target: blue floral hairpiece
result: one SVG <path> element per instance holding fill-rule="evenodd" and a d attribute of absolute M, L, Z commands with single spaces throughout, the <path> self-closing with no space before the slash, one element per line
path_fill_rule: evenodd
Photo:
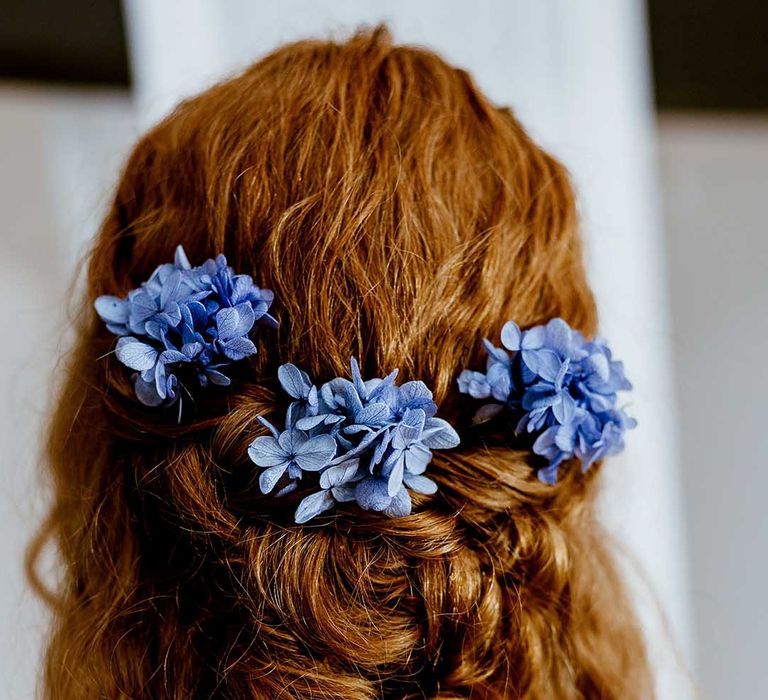
<path fill-rule="evenodd" d="M 351 360 L 351 379 L 338 377 L 317 388 L 304 371 L 289 363 L 278 368 L 279 382 L 293 401 L 289 404 L 282 432 L 261 416 L 257 418 L 272 434 L 255 438 L 247 450 L 251 459 L 260 469 L 259 486 L 262 493 L 282 496 L 296 489 L 301 479 L 311 475 L 320 489 L 302 499 L 295 513 L 296 523 L 304 523 L 340 503 L 355 501 L 360 508 L 398 517 L 411 513 L 411 493 L 433 494 L 438 487 L 425 473 L 434 449 L 451 449 L 459 444 L 459 436 L 449 423 L 435 416 L 437 409 L 428 386 L 418 380 L 396 386 L 397 369 L 384 378 L 362 379 L 356 359 Z M 604 339 L 589 341 L 558 318 L 523 331 L 511 320 L 502 327 L 500 349 L 484 339 L 487 356 L 485 373 L 464 369 L 458 379 L 459 391 L 480 400 L 490 399 L 475 412 L 475 423 L 487 421 L 506 409 L 517 419 L 516 432 L 536 435 L 532 450 L 549 462 L 537 474 L 545 483 L 555 483 L 561 462 L 578 457 L 585 471 L 597 460 L 623 450 L 625 431 L 637 425 L 617 404 L 619 391 L 632 389 L 621 362 L 614 360 Z M 137 398 L 148 407 L 180 401 L 180 375 L 196 377 L 198 384 L 230 385 L 225 367 L 258 352 L 251 336 L 257 324 L 278 325 L 268 311 L 275 295 L 254 285 L 251 276 L 235 273 L 222 254 L 192 268 L 181 246 L 177 246 L 174 262 L 159 266 L 139 288 L 131 290 L 125 299 L 102 295 L 95 300 L 96 312 L 118 338 L 115 354 L 121 363 L 135 371 L 134 385 Z"/>
<path fill-rule="evenodd" d="M 382 512 L 392 518 L 409 515 L 412 505 L 408 489 L 418 493 L 433 494 L 438 486 L 423 474 L 432 458 L 431 449 L 449 449 L 459 444 L 459 437 L 450 424 L 435 416 L 436 408 L 431 392 L 422 381 L 411 381 L 399 386 L 395 385 L 397 369 L 386 377 L 363 381 L 356 360 L 351 359 L 352 380 L 338 377 L 316 388 L 306 373 L 291 364 L 283 364 L 278 371 L 279 381 L 286 393 L 294 399 L 287 411 L 284 430 L 280 431 L 263 417 L 258 418 L 273 435 L 257 437 L 247 450 L 251 460 L 263 470 L 258 478 L 261 493 L 281 496 L 294 490 L 304 476 L 317 475 L 320 489 L 301 500 L 295 513 L 295 521 L 302 524 L 341 502 L 355 501 L 362 509 Z"/>
<path fill-rule="evenodd" d="M 465 369 L 458 378 L 459 391 L 478 399 L 492 399 L 492 403 L 481 406 L 475 415 L 475 423 L 489 420 L 505 408 L 518 418 L 516 433 L 526 432 L 537 434 L 532 451 L 548 460 L 548 465 L 538 471 L 539 478 L 548 484 L 557 481 L 558 467 L 563 460 L 577 457 L 586 471 L 594 461 L 622 451 L 624 432 L 637 424 L 617 404 L 617 392 L 633 388 L 624 375 L 623 363 L 613 360 L 605 340 L 586 341 L 581 333 L 571 329 L 565 321 L 556 317 L 545 326 L 536 326 L 524 332 L 511 320 L 503 326 L 501 334 L 502 348 L 497 348 L 486 339 L 484 343 L 488 356 L 485 373 Z"/>
<path fill-rule="evenodd" d="M 96 311 L 111 332 L 119 336 L 115 353 L 120 362 L 136 372 L 134 379 L 136 395 L 143 404 L 150 406 L 173 403 L 179 399 L 179 383 L 177 372 L 182 368 L 188 368 L 195 374 L 200 385 L 213 384 L 227 386 L 231 380 L 222 370 L 229 364 L 256 353 L 256 347 L 249 337 L 255 325 L 261 323 L 276 327 L 277 323 L 268 311 L 274 296 L 270 290 L 256 287 L 249 275 L 235 274 L 222 254 L 194 268 L 190 265 L 182 246 L 177 246 L 174 263 L 160 265 L 140 287 L 129 292 L 125 300 L 112 296 L 99 296 L 95 302 Z"/>

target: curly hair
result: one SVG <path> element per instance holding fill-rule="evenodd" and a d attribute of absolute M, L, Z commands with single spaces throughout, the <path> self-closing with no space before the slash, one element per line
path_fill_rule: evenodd
<path fill-rule="evenodd" d="M 654 693 L 644 643 L 608 538 L 594 515 L 599 465 L 585 473 L 571 463 L 553 487 L 537 480 L 538 457 L 512 437 L 470 427 L 470 414 L 455 386 L 459 369 L 481 363 L 481 337 L 497 335 L 507 318 L 526 326 L 559 316 L 589 336 L 596 330 L 596 309 L 585 277 L 571 185 L 564 167 L 534 144 L 509 110 L 491 105 L 468 76 L 425 49 L 393 45 L 386 28 L 360 32 L 344 42 L 304 41 L 284 46 L 238 75 L 185 102 L 139 141 L 128 160 L 109 211 L 89 253 L 87 288 L 47 444 L 47 461 L 55 492 L 51 513 L 29 553 L 30 577 L 54 611 L 41 686 L 46 699 L 142 698 L 329 699 L 416 698 L 641 699 Z M 256 416 L 273 417 L 286 408 L 274 376 L 279 363 L 293 361 L 321 380 L 345 373 L 353 354 L 370 376 L 399 366 L 403 379 L 423 379 L 433 390 L 441 414 L 463 434 L 461 447 L 435 455 L 429 472 L 440 486 L 435 496 L 415 496 L 413 515 L 396 520 L 348 506 L 306 526 L 293 524 L 290 503 L 261 495 L 245 448 L 263 429 Z M 223 251 L 233 266 L 275 292 L 279 331 L 258 334 L 259 354 L 236 366 L 232 388 L 197 392 L 181 423 L 173 410 L 144 407 L 136 400 L 129 374 L 110 354 L 115 342 L 91 308 L 98 294 L 126 294 L 182 243 L 193 262 Z M 52 539 L 62 562 L 61 581 L 51 590 L 35 572 L 40 551 Z"/>

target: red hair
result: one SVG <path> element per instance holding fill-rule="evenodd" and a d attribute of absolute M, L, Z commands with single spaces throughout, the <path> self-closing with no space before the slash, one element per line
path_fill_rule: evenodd
<path fill-rule="evenodd" d="M 567 465 L 554 487 L 537 481 L 535 455 L 503 436 L 467 437 L 456 450 L 436 453 L 429 471 L 440 487 L 436 496 L 416 496 L 413 515 L 398 520 L 343 507 L 322 525 L 295 526 L 290 504 L 260 497 L 245 448 L 263 430 L 255 416 L 277 416 L 284 407 L 274 376 L 280 362 L 295 362 L 321 381 L 346 372 L 352 354 L 371 376 L 399 366 L 403 380 L 419 378 L 432 387 L 442 415 L 462 432 L 470 415 L 454 385 L 460 368 L 481 363 L 481 337 L 496 336 L 507 318 L 526 326 L 559 316 L 589 336 L 596 328 L 596 313 L 583 268 L 572 190 L 564 167 L 534 144 L 508 110 L 492 106 L 467 75 L 426 50 L 395 46 L 380 28 L 339 43 L 307 41 L 283 47 L 239 75 L 184 103 L 139 141 L 126 165 L 112 205 L 90 252 L 87 293 L 47 447 L 56 496 L 48 523 L 30 551 L 33 580 L 54 605 L 55 619 L 45 664 L 44 696 L 52 700 L 107 698 L 462 698 L 648 698 L 652 691 L 642 638 L 594 505 L 599 465 L 586 473 Z M 182 243 L 193 263 L 223 251 L 234 268 L 275 291 L 280 330 L 258 334 L 259 355 L 237 365 L 232 388 L 200 391 L 180 425 L 174 412 L 147 408 L 136 402 L 129 374 L 110 354 L 114 340 L 91 309 L 98 294 L 126 294 Z M 33 573 L 35 556 L 47 538 L 54 538 L 64 566 L 60 589 L 46 592 Z"/>

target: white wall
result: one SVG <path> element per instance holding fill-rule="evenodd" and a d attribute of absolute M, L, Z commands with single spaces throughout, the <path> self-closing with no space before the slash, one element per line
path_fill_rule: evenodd
<path fill-rule="evenodd" d="M 94 232 L 127 144 L 134 134 L 130 104 L 126 95 L 103 92 L 74 92 L 5 86 L 0 89 L 0 295 L 3 302 L 3 340 L 0 344 L 0 490 L 0 562 L 4 563 L 0 579 L 0 698 L 18 700 L 33 697 L 46 618 L 41 604 L 26 586 L 22 568 L 23 551 L 44 514 L 44 492 L 39 470 L 40 430 L 51 405 L 51 377 L 66 327 L 66 310 L 70 301 L 69 287 L 76 260 L 85 242 Z"/>
<path fill-rule="evenodd" d="M 680 411 L 682 457 L 691 559 L 691 585 L 699 660 L 697 674 L 706 698 L 755 700 L 768 697 L 768 598 L 765 591 L 768 574 L 768 520 L 765 516 L 768 481 L 768 236 L 765 213 L 768 196 L 768 117 L 689 117 L 665 116 L 660 123 L 660 157 L 669 256 L 674 341 Z"/>

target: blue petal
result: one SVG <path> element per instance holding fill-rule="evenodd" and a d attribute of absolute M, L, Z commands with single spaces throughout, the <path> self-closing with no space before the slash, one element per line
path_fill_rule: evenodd
<path fill-rule="evenodd" d="M 235 307 L 223 308 L 216 313 L 216 323 L 220 338 L 227 340 L 243 336 L 250 332 L 255 320 L 253 309 L 249 303 L 242 303 Z"/>
<path fill-rule="evenodd" d="M 164 399 L 168 397 L 168 393 L 167 389 L 168 385 L 168 378 L 166 374 L 166 366 L 162 363 L 158 362 L 154 368 L 154 374 L 157 393 Z"/>
<path fill-rule="evenodd" d="M 274 495 L 277 498 L 284 496 L 296 490 L 299 484 L 295 481 L 291 481 L 277 491 Z"/>
<path fill-rule="evenodd" d="M 352 357 L 350 360 L 352 379 L 353 384 L 358 394 L 362 400 L 365 400 L 367 396 L 367 391 L 361 376 L 359 366 L 356 358 Z"/>
<path fill-rule="evenodd" d="M 424 382 L 416 380 L 404 383 L 400 387 L 400 399 L 406 404 L 413 400 L 424 399 L 431 400 L 433 395 Z"/>
<path fill-rule="evenodd" d="M 367 433 L 365 435 L 359 444 L 353 447 L 350 444 L 345 454 L 341 454 L 334 459 L 335 463 L 340 463 L 349 458 L 360 455 L 368 449 L 371 445 L 381 434 L 387 430 L 386 428 L 381 428 L 375 431 Z M 342 446 L 342 435 L 337 433 L 336 438 Z"/>
<path fill-rule="evenodd" d="M 555 444 L 555 440 L 558 430 L 559 429 L 555 426 L 549 428 L 540 434 L 534 443 L 532 448 L 535 454 L 541 454 L 550 447 Z"/>
<path fill-rule="evenodd" d="M 122 337 L 117 341 L 116 354 L 118 360 L 129 368 L 140 371 L 149 369 L 155 366 L 158 357 L 158 353 L 156 349 L 146 344 L 131 336 Z"/>
<path fill-rule="evenodd" d="M 576 405 L 574 400 L 567 391 L 560 394 L 560 401 L 553 406 L 553 414 L 560 424 L 565 425 L 569 424 L 573 420 L 576 409 Z"/>
<path fill-rule="evenodd" d="M 401 455 L 401 457 L 395 461 L 392 471 L 389 474 L 387 480 L 387 490 L 388 496 L 392 497 L 400 490 L 402 486 L 405 467 L 405 455 Z"/>
<path fill-rule="evenodd" d="M 387 481 L 374 477 L 367 477 L 358 483 L 355 489 L 355 495 L 358 505 L 365 510 L 381 511 L 388 507 L 392 500 L 391 496 L 388 496 Z"/>
<path fill-rule="evenodd" d="M 546 326 L 547 345 L 556 352 L 563 358 L 570 358 L 573 343 L 572 340 L 572 331 L 566 322 L 560 318 L 554 318 L 549 321 Z"/>
<path fill-rule="evenodd" d="M 424 472 L 432 459 L 431 451 L 420 443 L 415 443 L 408 448 L 404 453 L 404 463 L 406 472 L 414 474 L 420 474 Z"/>
<path fill-rule="evenodd" d="M 250 339 L 243 337 L 237 337 L 223 343 L 221 347 L 224 354 L 230 359 L 234 361 L 238 361 L 243 359 L 248 356 L 255 354 L 258 350 Z"/>
<path fill-rule="evenodd" d="M 302 444 L 295 448 L 296 452 L 293 460 L 305 471 L 318 471 L 327 465 L 335 455 L 336 449 L 336 442 L 333 437 L 326 435 L 319 435 L 308 440 Z"/>
<path fill-rule="evenodd" d="M 432 398 L 432 393 L 423 381 L 409 381 L 399 387 L 398 396 L 398 402 L 401 408 L 423 409 L 430 416 L 434 415 L 437 408 Z"/>
<path fill-rule="evenodd" d="M 522 350 L 522 357 L 523 361 L 531 371 L 550 382 L 554 382 L 560 369 L 562 362 L 556 353 L 547 349 L 541 349 L 539 350 Z"/>
<path fill-rule="evenodd" d="M 202 343 L 194 341 L 183 344 L 181 350 L 188 359 L 191 359 L 197 356 L 203 349 Z"/>
<path fill-rule="evenodd" d="M 451 449 L 457 446 L 460 442 L 459 436 L 453 427 L 445 420 L 437 417 L 433 417 L 426 420 L 421 438 L 421 442 L 427 447 L 433 449 Z"/>
<path fill-rule="evenodd" d="M 558 402 L 560 394 L 554 390 L 552 386 L 545 383 L 541 383 L 533 386 L 528 389 L 523 397 L 522 404 L 524 409 L 531 411 L 538 409 L 545 409 L 552 406 Z"/>
<path fill-rule="evenodd" d="M 159 359 L 160 363 L 165 364 L 169 364 L 189 361 L 189 357 L 183 353 L 176 350 L 166 350 L 159 354 Z"/>
<path fill-rule="evenodd" d="M 173 374 L 171 374 L 167 377 L 166 384 L 166 390 L 167 398 L 171 400 L 176 399 L 176 390 L 178 383 L 177 377 Z"/>
<path fill-rule="evenodd" d="M 178 245 L 175 251 L 174 263 L 177 268 L 187 270 L 191 269 L 190 263 L 184 250 L 182 245 Z"/>
<path fill-rule="evenodd" d="M 539 469 L 537 473 L 538 478 L 543 482 L 550 485 L 554 485 L 557 481 L 559 463 L 556 463 L 545 468 Z"/>
<path fill-rule="evenodd" d="M 274 425 L 269 421 L 265 418 L 261 416 L 257 416 L 256 419 L 270 431 L 273 437 L 277 440 L 279 437 L 280 433 Z"/>
<path fill-rule="evenodd" d="M 391 411 L 387 404 L 380 402 L 376 402 L 367 405 L 359 411 L 355 413 L 354 417 L 355 423 L 364 425 L 377 427 L 382 425 L 390 419 Z"/>
<path fill-rule="evenodd" d="M 290 363 L 282 364 L 278 369 L 278 378 L 282 387 L 288 395 L 295 399 L 306 399 L 312 386 L 307 375 L 294 365 Z"/>
<path fill-rule="evenodd" d="M 164 282 L 161 290 L 160 303 L 162 309 L 168 306 L 177 299 L 181 282 L 181 271 L 175 270 Z M 179 321 L 180 319 L 180 310 L 179 312 Z"/>
<path fill-rule="evenodd" d="M 140 290 L 131 298 L 130 307 L 130 313 L 129 320 L 132 326 L 137 323 L 140 329 L 140 324 L 152 317 L 158 310 L 157 304 L 153 298 L 144 290 Z"/>
<path fill-rule="evenodd" d="M 570 367 L 570 359 L 566 358 L 562 363 L 553 382 L 555 386 L 558 390 L 562 387 L 566 377 L 568 375 Z"/>
<path fill-rule="evenodd" d="M 554 444 L 563 452 L 568 453 L 572 453 L 575 445 L 576 431 L 572 426 L 562 426 L 556 429 L 554 436 Z"/>
<path fill-rule="evenodd" d="M 331 487 L 331 493 L 337 502 L 350 502 L 356 500 L 356 490 L 354 484 L 350 486 L 345 485 L 341 486 Z"/>
<path fill-rule="evenodd" d="M 141 378 L 141 376 L 137 375 L 134 384 L 134 386 L 137 397 L 142 404 L 153 407 L 159 405 L 163 402 L 163 398 L 158 395 L 154 381 L 148 382 Z"/>
<path fill-rule="evenodd" d="M 113 324 L 126 324 L 128 321 L 129 311 L 127 303 L 119 298 L 114 296 L 103 295 L 98 297 L 95 301 L 94 305 L 98 314 L 103 321 Z"/>
<path fill-rule="evenodd" d="M 155 320 L 162 325 L 169 327 L 176 327 L 181 321 L 181 309 L 178 303 L 171 301 L 163 310 L 154 317 Z"/>
<path fill-rule="evenodd" d="M 483 343 L 491 361 L 500 363 L 508 367 L 510 363 L 510 358 L 506 351 L 496 347 L 486 339 L 483 339 Z"/>
<path fill-rule="evenodd" d="M 198 301 L 191 301 L 182 306 L 182 314 L 186 316 L 188 312 L 189 317 L 188 322 L 191 326 L 202 329 L 207 325 L 208 319 L 208 312 L 205 306 Z"/>
<path fill-rule="evenodd" d="M 274 437 L 270 436 L 259 436 L 250 445 L 248 449 L 248 453 L 251 460 L 257 465 L 261 467 L 271 467 L 287 463 L 290 457 Z"/>
<path fill-rule="evenodd" d="M 431 479 L 422 475 L 406 473 L 403 479 L 404 483 L 410 488 L 417 493 L 428 495 L 436 493 L 438 487 L 436 483 Z"/>
<path fill-rule="evenodd" d="M 598 375 L 601 380 L 606 381 L 610 378 L 610 365 L 606 355 L 595 353 L 585 359 L 584 363 L 588 369 Z"/>
<path fill-rule="evenodd" d="M 306 416 L 301 418 L 296 421 L 295 426 L 297 428 L 305 431 L 309 431 L 322 424 L 326 423 L 326 420 L 329 416 L 329 414 L 319 414 L 314 416 Z M 343 416 L 333 416 L 334 419 L 343 420 Z"/>
<path fill-rule="evenodd" d="M 126 335 L 131 331 L 128 327 L 120 324 L 108 323 L 106 325 L 109 331 L 115 335 L 122 336 Z"/>
<path fill-rule="evenodd" d="M 332 383 L 336 396 L 341 399 L 342 403 L 351 414 L 355 415 L 363 409 L 363 405 L 359 395 L 353 384 L 348 380 L 337 377 Z"/>
<path fill-rule="evenodd" d="M 357 474 L 359 466 L 359 459 L 354 459 L 331 467 L 322 472 L 319 481 L 321 488 L 325 489 L 340 486 L 351 481 Z"/>
<path fill-rule="evenodd" d="M 367 401 L 382 400 L 387 402 L 393 390 L 396 394 L 396 390 L 394 385 L 396 377 L 398 376 L 399 370 L 396 368 L 383 379 L 372 379 L 364 383 L 367 393 Z"/>
<path fill-rule="evenodd" d="M 380 463 L 391 441 L 393 433 L 393 429 L 387 429 L 381 433 L 381 437 L 370 459 L 371 470 Z"/>
<path fill-rule="evenodd" d="M 259 488 L 263 494 L 269 494 L 286 471 L 288 465 L 286 461 L 282 463 L 265 469 L 259 476 Z"/>
<path fill-rule="evenodd" d="M 231 384 L 231 380 L 225 375 L 221 372 L 212 369 L 208 369 L 205 371 L 205 375 L 213 384 L 221 386 L 228 386 Z"/>
<path fill-rule="evenodd" d="M 509 367 L 501 364 L 496 364 L 488 369 L 487 376 L 487 383 L 490 388 L 490 392 L 494 399 L 502 403 L 507 401 L 512 390 L 512 379 Z"/>
<path fill-rule="evenodd" d="M 424 427 L 427 417 L 425 411 L 420 408 L 408 408 L 403 414 L 400 425 L 414 428 L 419 435 Z"/>
<path fill-rule="evenodd" d="M 463 370 L 458 379 L 458 386 L 461 393 L 468 394 L 476 399 L 481 399 L 488 398 L 491 394 L 491 388 L 484 373 L 468 370 Z M 494 365 L 498 367 L 503 365 Z"/>
<path fill-rule="evenodd" d="M 603 394 L 585 391 L 586 397 L 590 410 L 596 413 L 600 413 L 610 410 L 614 405 L 617 398 L 616 394 L 603 395 Z"/>
<path fill-rule="evenodd" d="M 419 438 L 421 434 L 421 430 L 401 423 L 392 430 L 392 436 L 391 443 L 394 450 L 401 451 L 408 449 L 409 445 Z"/>
<path fill-rule="evenodd" d="M 544 326 L 534 326 L 522 334 L 522 339 L 520 345 L 522 350 L 535 350 L 543 347 L 546 339 L 546 334 Z"/>
<path fill-rule="evenodd" d="M 411 512 L 412 504 L 410 496 L 405 488 L 401 488 L 398 492 L 392 499 L 387 507 L 383 511 L 386 515 L 393 518 L 404 517 L 408 516 Z"/>
<path fill-rule="evenodd" d="M 512 321 L 508 321 L 503 325 L 501 333 L 501 342 L 504 347 L 511 351 L 519 351 L 522 335 L 520 329 L 517 324 Z"/>
<path fill-rule="evenodd" d="M 288 456 L 292 456 L 297 448 L 304 444 L 308 438 L 306 434 L 301 431 L 294 429 L 286 429 L 285 431 L 281 432 L 278 438 L 279 445 Z"/>
<path fill-rule="evenodd" d="M 335 505 L 335 500 L 329 491 L 324 490 L 305 497 L 300 503 L 295 513 L 295 522 L 299 524 L 307 522 L 321 513 L 330 509 Z"/>

